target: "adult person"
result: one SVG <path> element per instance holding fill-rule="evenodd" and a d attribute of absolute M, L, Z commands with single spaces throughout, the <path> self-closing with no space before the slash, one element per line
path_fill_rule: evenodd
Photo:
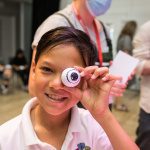
<path fill-rule="evenodd" d="M 47 31 L 51 29 L 55 28 L 59 26 L 73 26 L 73 27 L 85 32 L 89 35 L 91 39 L 97 46 L 99 56 L 99 60 L 97 60 L 97 64 L 101 66 L 103 66 L 103 64 L 106 64 L 103 60 L 103 56 L 110 56 L 105 58 L 107 59 L 107 65 L 108 63 L 109 65 L 108 61 L 112 59 L 112 52 L 109 51 L 109 47 L 108 47 L 104 30 L 102 24 L 96 19 L 96 15 L 97 16 L 104 14 L 109 8 L 111 4 L 111 0 L 104 0 L 106 1 L 100 0 L 73 0 L 71 4 L 69 5 L 64 9 L 52 15 L 45 20 L 38 29 L 35 34 L 34 39 L 32 44 L 33 50 L 33 61 L 36 51 L 36 47 L 42 35 Z M 111 91 L 111 94 L 118 96 L 122 95 L 122 91 L 123 92 L 126 85 L 118 83 L 116 85 L 115 83 Z M 29 93 L 34 96 L 34 88 L 32 85 L 32 78 L 29 78 Z M 32 74 L 32 69 L 31 70 L 30 74 Z M 31 69 L 32 67 L 32 65 L 31 64 Z"/>
<path fill-rule="evenodd" d="M 132 55 L 133 46 L 132 42 L 135 34 L 136 33 L 137 25 L 136 21 L 132 20 L 131 21 L 127 21 L 121 31 L 118 38 L 117 43 L 117 53 L 120 49 L 121 50 L 125 52 L 130 55 Z"/>
<path fill-rule="evenodd" d="M 28 75 L 29 69 L 25 55 L 23 50 L 19 48 L 16 52 L 15 56 L 12 58 L 11 63 L 12 66 L 14 71 L 19 75 L 23 83 L 23 89 L 27 90 L 28 82 Z"/>
<path fill-rule="evenodd" d="M 35 85 L 35 97 L 28 101 L 24 107 L 23 112 L 21 115 L 6 123 L 0 127 L 0 146 L 1 150 L 7 150 L 12 149 L 17 150 L 30 149 L 35 150 L 40 149 L 44 150 L 48 149 L 55 150 L 73 150 L 77 149 L 82 150 L 100 150 L 98 149 L 107 150 L 136 150 L 140 149 L 136 145 L 124 131 L 120 126 L 108 107 L 108 101 L 107 101 L 110 89 L 113 84 L 118 77 L 108 74 L 108 68 L 104 67 L 99 67 L 94 65 L 97 51 L 87 34 L 79 30 L 69 27 L 59 27 L 46 32 L 42 37 L 38 44 L 34 62 L 32 67 L 33 71 L 33 82 Z M 62 72 L 69 67 L 74 67 L 79 73 L 81 77 L 80 83 L 75 87 L 68 87 L 63 84 L 61 78 Z M 80 100 L 87 110 L 79 108 L 75 104 Z"/>
<path fill-rule="evenodd" d="M 139 118 L 139 122 L 137 130 L 137 135 L 136 142 L 139 146 L 141 150 L 149 150 L 150 144 L 150 91 L 150 49 L 150 21 L 148 21 L 141 26 L 134 38 L 133 43 L 134 47 L 133 52 L 134 57 L 138 58 L 140 61 L 140 62 L 136 69 L 137 75 L 139 75 L 141 79 L 140 84 L 140 101 L 139 103 L 140 107 Z"/>
<path fill-rule="evenodd" d="M 133 46 L 132 44 L 133 38 L 136 32 L 137 26 L 137 25 L 136 21 L 132 20 L 131 21 L 127 21 L 123 27 L 118 37 L 117 44 L 117 53 L 120 50 L 130 55 L 132 55 Z M 116 97 L 114 103 L 114 107 L 116 110 L 123 111 L 127 112 L 128 111 L 128 107 L 126 105 L 122 103 L 122 97 Z M 133 77 L 132 80 L 129 81 L 128 86 L 129 87 L 135 83 L 135 77 Z"/>

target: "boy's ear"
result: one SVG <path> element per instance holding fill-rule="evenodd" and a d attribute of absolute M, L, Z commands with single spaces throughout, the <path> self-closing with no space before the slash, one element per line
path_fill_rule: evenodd
<path fill-rule="evenodd" d="M 35 46 L 33 49 L 32 60 L 32 62 L 30 71 L 31 77 L 34 81 L 35 78 L 35 70 L 36 66 L 35 61 L 36 50 L 37 50 Z"/>
<path fill-rule="evenodd" d="M 31 68 L 31 76 L 34 81 L 35 78 L 35 71 L 36 65 L 34 61 L 32 61 Z"/>
<path fill-rule="evenodd" d="M 35 59 L 35 57 L 37 49 L 35 46 L 33 49 L 32 57 L 32 61 L 36 60 Z"/>

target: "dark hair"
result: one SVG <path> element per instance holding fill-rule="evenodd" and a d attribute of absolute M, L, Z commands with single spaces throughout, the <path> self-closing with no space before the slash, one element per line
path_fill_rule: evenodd
<path fill-rule="evenodd" d="M 35 57 L 35 63 L 37 63 L 39 58 L 41 54 L 57 46 L 62 44 L 66 44 L 70 45 L 70 44 L 76 47 L 79 51 L 84 61 L 86 66 L 94 65 L 97 58 L 97 51 L 96 47 L 92 42 L 88 36 L 87 34 L 80 30 L 70 27 L 58 27 L 56 28 L 51 30 L 45 33 L 41 38 L 39 42 L 37 47 L 37 51 Z"/>
<path fill-rule="evenodd" d="M 20 47 L 18 50 L 17 48 L 16 55 L 17 57 L 19 54 L 23 54 L 24 56 L 24 52 Z"/>
<path fill-rule="evenodd" d="M 137 28 L 137 23 L 134 21 L 128 21 L 124 26 L 121 31 L 118 39 L 119 39 L 124 35 L 129 35 L 131 37 L 131 41 L 132 40 Z"/>

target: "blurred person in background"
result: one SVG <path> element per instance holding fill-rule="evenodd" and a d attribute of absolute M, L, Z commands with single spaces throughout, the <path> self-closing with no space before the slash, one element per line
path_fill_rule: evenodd
<path fill-rule="evenodd" d="M 3 75 L 4 69 L 4 65 L 5 67 L 3 60 L 0 59 L 0 78 L 1 80 Z"/>
<path fill-rule="evenodd" d="M 0 92 L 3 94 L 8 94 L 10 87 L 10 83 L 13 73 L 12 66 L 9 64 L 4 64 L 3 61 L 0 61 Z"/>
<path fill-rule="evenodd" d="M 123 50 L 121 51 L 128 53 L 126 54 L 132 55 L 133 46 L 132 44 L 133 38 L 135 34 L 137 29 L 137 25 L 136 21 L 127 21 L 121 31 L 118 38 L 117 43 L 117 53 L 119 50 Z"/>
<path fill-rule="evenodd" d="M 120 50 L 130 55 L 132 55 L 133 46 L 132 44 L 133 38 L 136 32 L 137 27 L 137 23 L 135 21 L 131 20 L 132 21 L 127 21 L 121 31 L 118 38 L 117 43 L 117 53 Z M 114 107 L 116 110 L 123 111 L 127 112 L 128 111 L 128 107 L 124 104 L 122 102 L 122 97 L 116 97 L 114 101 Z M 129 87 L 135 83 L 135 75 L 128 83 L 128 87 Z"/>
<path fill-rule="evenodd" d="M 139 65 L 138 65 L 136 70 L 138 77 L 139 75 L 141 79 L 140 84 L 140 100 L 139 104 L 140 106 L 139 119 L 139 123 L 137 129 L 137 135 L 136 142 L 139 146 L 141 150 L 149 150 L 150 148 L 150 21 L 147 22 L 141 26 L 134 38 L 133 43 L 134 47 L 133 51 L 133 55 L 134 57 L 139 59 L 140 61 Z"/>
<path fill-rule="evenodd" d="M 36 47 L 42 35 L 49 30 L 55 28 L 59 26 L 70 26 L 83 31 L 87 33 L 93 42 L 97 45 L 98 53 L 98 59 L 96 63 L 96 65 L 103 66 L 109 66 L 109 63 L 112 59 L 112 48 L 111 41 L 109 37 L 109 33 L 108 31 L 103 24 L 103 23 L 96 19 L 96 17 L 105 14 L 109 8 L 111 4 L 111 0 L 105 0 L 107 1 L 99 0 L 72 0 L 72 3 L 62 10 L 50 16 L 40 25 L 35 34 L 34 39 L 32 44 L 33 52 L 32 60 L 34 60 L 34 58 L 36 51 Z M 112 87 L 111 94 L 117 96 L 123 95 L 122 94 L 125 89 L 126 85 L 117 83 L 118 84 L 114 84 L 113 89 Z M 29 92 L 33 97 L 34 95 L 34 88 L 32 85 L 32 78 L 29 78 Z M 112 97 L 110 97 L 110 103 L 112 103 Z M 32 74 L 32 71 L 30 71 L 30 74 Z M 32 69 L 32 64 L 31 67 Z"/>
<path fill-rule="evenodd" d="M 22 49 L 18 49 L 16 52 L 16 55 L 12 58 L 11 63 L 12 66 L 14 71 L 19 75 L 23 83 L 23 87 L 21 87 L 25 90 L 27 90 L 28 82 L 28 73 L 29 69 L 25 55 L 23 50 Z"/>

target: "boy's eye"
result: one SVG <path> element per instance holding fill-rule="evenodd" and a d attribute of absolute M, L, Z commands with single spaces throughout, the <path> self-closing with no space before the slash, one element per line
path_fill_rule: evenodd
<path fill-rule="evenodd" d="M 54 72 L 48 67 L 44 66 L 40 68 L 44 73 L 49 73 Z"/>

